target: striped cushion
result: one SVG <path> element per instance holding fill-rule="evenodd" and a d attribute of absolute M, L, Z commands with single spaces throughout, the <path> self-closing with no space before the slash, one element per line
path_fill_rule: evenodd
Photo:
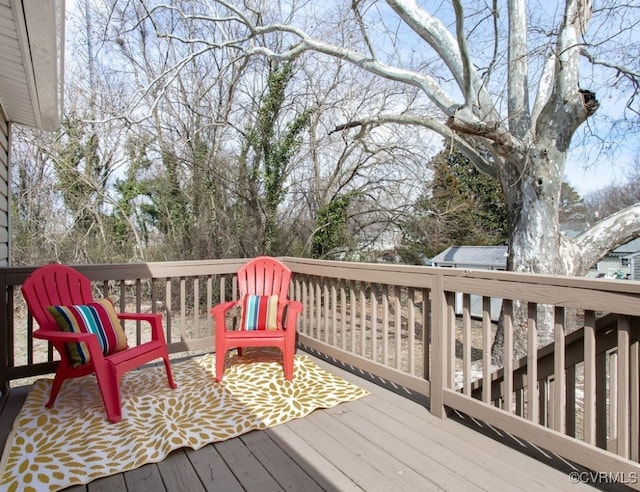
<path fill-rule="evenodd" d="M 123 350 L 127 347 L 127 340 L 111 299 L 102 299 L 86 305 L 58 306 L 48 306 L 49 311 L 62 331 L 76 333 L 92 333 L 96 334 L 104 356 Z M 85 342 L 67 344 L 70 358 L 74 367 L 90 362 L 90 354 Z"/>
<path fill-rule="evenodd" d="M 242 307 L 243 319 L 241 325 L 242 330 L 277 330 L 278 295 L 263 296 L 257 295 L 247 295 L 245 294 L 242 299 Z"/>

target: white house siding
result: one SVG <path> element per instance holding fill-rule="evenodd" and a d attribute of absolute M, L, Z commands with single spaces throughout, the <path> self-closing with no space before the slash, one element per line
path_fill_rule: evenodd
<path fill-rule="evenodd" d="M 482 319 L 483 315 L 483 300 L 482 296 L 474 295 L 470 295 L 470 314 L 472 318 L 478 319 Z M 502 299 L 498 298 L 491 298 L 490 303 L 490 319 L 494 322 L 498 322 L 502 307 Z M 456 315 L 461 316 L 463 313 L 464 299 L 462 293 L 455 293 L 455 309 Z"/>
<path fill-rule="evenodd" d="M 597 265 L 597 273 L 606 275 L 611 274 L 621 268 L 620 263 L 620 258 L 617 256 L 607 256 L 601 260 Z"/>
<path fill-rule="evenodd" d="M 9 266 L 9 261 L 9 185 L 9 123 L 0 105 L 0 266 Z"/>
<path fill-rule="evenodd" d="M 640 253 L 637 253 L 630 258 L 630 262 L 631 280 L 633 280 L 640 281 Z"/>

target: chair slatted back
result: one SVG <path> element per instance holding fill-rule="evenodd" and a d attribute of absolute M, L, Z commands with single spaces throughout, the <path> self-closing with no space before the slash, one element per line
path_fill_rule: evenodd
<path fill-rule="evenodd" d="M 32 315 L 43 330 L 58 330 L 57 324 L 47 308 L 53 305 L 68 305 L 85 304 L 93 301 L 91 286 L 89 279 L 73 269 L 61 264 L 51 264 L 40 268 L 27 278 L 21 287 L 23 296 Z"/>
<path fill-rule="evenodd" d="M 255 295 L 268 295 L 277 294 L 283 299 L 288 298 L 288 293 L 291 276 L 291 270 L 279 261 L 273 258 L 264 256 L 258 257 L 250 261 L 238 270 L 237 276 L 240 295 L 246 294 Z"/>

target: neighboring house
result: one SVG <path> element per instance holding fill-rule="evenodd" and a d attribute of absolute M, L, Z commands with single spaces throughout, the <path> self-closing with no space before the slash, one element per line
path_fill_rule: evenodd
<path fill-rule="evenodd" d="M 592 277 L 625 278 L 640 280 L 640 273 L 636 270 L 632 270 L 632 266 L 638 267 L 640 248 L 640 238 L 637 238 L 611 251 L 596 264 L 592 267 L 587 276 Z"/>
<path fill-rule="evenodd" d="M 62 103 L 65 0 L 0 0 L 0 58 L 2 62 L 0 73 L 0 266 L 9 266 L 10 256 L 10 218 L 9 214 L 11 125 L 18 124 L 44 130 L 56 130 L 60 123 Z"/>
<path fill-rule="evenodd" d="M 432 265 L 439 267 L 450 267 L 476 269 L 505 270 L 506 268 L 508 250 L 506 246 L 451 246 L 431 259 Z"/>
<path fill-rule="evenodd" d="M 506 270 L 507 246 L 451 246 L 431 259 L 433 266 L 475 269 Z M 640 280 L 640 238 L 637 238 L 611 251 L 590 270 L 587 276 L 592 277 L 625 278 L 635 280 Z"/>
<path fill-rule="evenodd" d="M 633 280 L 640 281 L 640 252 L 624 257 L 629 260 L 630 275 L 630 279 Z"/>
<path fill-rule="evenodd" d="M 451 246 L 431 259 L 432 265 L 436 267 L 447 267 L 468 269 L 506 270 L 508 249 L 507 246 Z M 471 315 L 476 318 L 482 318 L 482 297 L 473 295 L 470 298 L 470 307 Z M 491 298 L 491 319 L 496 323 L 500 314 L 502 303 L 501 299 Z M 461 293 L 456 294 L 456 304 L 455 309 L 457 314 L 462 314 L 463 299 Z"/>
<path fill-rule="evenodd" d="M 470 269 L 505 270 L 508 251 L 506 246 L 451 246 L 431 259 L 432 265 L 436 267 L 446 267 Z M 593 267 L 587 276 L 592 277 L 627 278 L 634 280 L 640 280 L 640 237 L 612 251 Z M 477 296 L 471 296 L 471 312 L 474 317 L 480 317 L 482 312 L 482 299 Z M 492 299 L 491 310 L 491 316 L 494 321 L 498 320 L 501 304 L 501 299 Z M 462 314 L 462 297 L 459 293 L 456 297 L 456 314 Z"/>

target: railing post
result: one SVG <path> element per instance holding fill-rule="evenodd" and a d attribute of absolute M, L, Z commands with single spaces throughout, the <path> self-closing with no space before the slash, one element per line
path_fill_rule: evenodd
<path fill-rule="evenodd" d="M 430 384 L 430 407 L 431 413 L 437 417 L 442 418 L 446 418 L 446 412 L 444 404 L 444 395 L 445 381 L 447 373 L 447 359 L 448 355 L 446 342 L 447 338 L 446 330 L 447 328 L 446 317 L 447 307 L 442 275 L 436 275 L 434 279 L 431 295 L 432 301 L 431 318 L 432 340 L 432 362 Z"/>
<path fill-rule="evenodd" d="M 607 394 L 607 353 L 603 351 L 596 355 L 596 362 L 595 366 L 596 376 L 596 395 L 595 399 L 596 403 L 595 413 L 596 417 L 596 446 L 607 450 L 607 426 L 608 422 L 607 413 L 607 403 L 608 399 Z"/>
<path fill-rule="evenodd" d="M 7 278 L 5 273 L 0 274 L 0 288 L 3 294 L 0 300 L 0 313 L 3 313 L 0 322 L 0 400 L 8 393 L 9 387 L 9 383 L 7 374 L 8 364 L 9 330 L 14 328 L 8 321 L 8 299 L 9 291 L 6 280 Z"/>
<path fill-rule="evenodd" d="M 540 410 L 539 404 L 538 371 L 538 361 L 537 354 L 538 350 L 537 337 L 537 303 L 528 303 L 527 340 L 527 357 L 527 418 L 532 422 L 538 423 Z"/>
<path fill-rule="evenodd" d="M 617 351 L 618 355 L 617 374 L 618 391 L 617 412 L 616 418 L 617 424 L 617 454 L 625 458 L 629 458 L 629 429 L 630 425 L 629 412 L 629 395 L 630 383 L 629 379 L 630 357 L 630 320 L 628 316 L 618 315 Z"/>
<path fill-rule="evenodd" d="M 584 376 L 584 400 L 583 404 L 584 412 L 584 421 L 583 440 L 588 444 L 592 446 L 596 444 L 596 344 L 596 334 L 595 330 L 596 324 L 595 312 L 587 309 L 584 314 L 584 368 L 583 372 Z"/>
<path fill-rule="evenodd" d="M 423 353 L 423 378 L 430 381 L 431 375 L 430 361 L 431 347 L 431 301 L 430 303 L 431 295 L 431 290 L 423 289 L 422 292 L 422 321 L 423 329 L 422 333 Z"/>
<path fill-rule="evenodd" d="M 636 340 L 630 345 L 629 375 L 630 379 L 629 384 L 629 397 L 630 447 L 629 456 L 632 461 L 638 462 L 640 459 L 640 399 L 640 386 L 639 382 L 640 368 L 640 352 L 639 354 L 640 343 Z M 640 318 L 632 317 L 630 329 L 632 334 L 640 332 Z"/>
<path fill-rule="evenodd" d="M 565 433 L 566 425 L 566 408 L 565 387 L 566 383 L 565 368 L 565 311 L 563 307 L 556 306 L 554 316 L 554 374 L 553 397 L 553 408 L 552 412 L 553 420 L 553 428 L 561 433 Z"/>

